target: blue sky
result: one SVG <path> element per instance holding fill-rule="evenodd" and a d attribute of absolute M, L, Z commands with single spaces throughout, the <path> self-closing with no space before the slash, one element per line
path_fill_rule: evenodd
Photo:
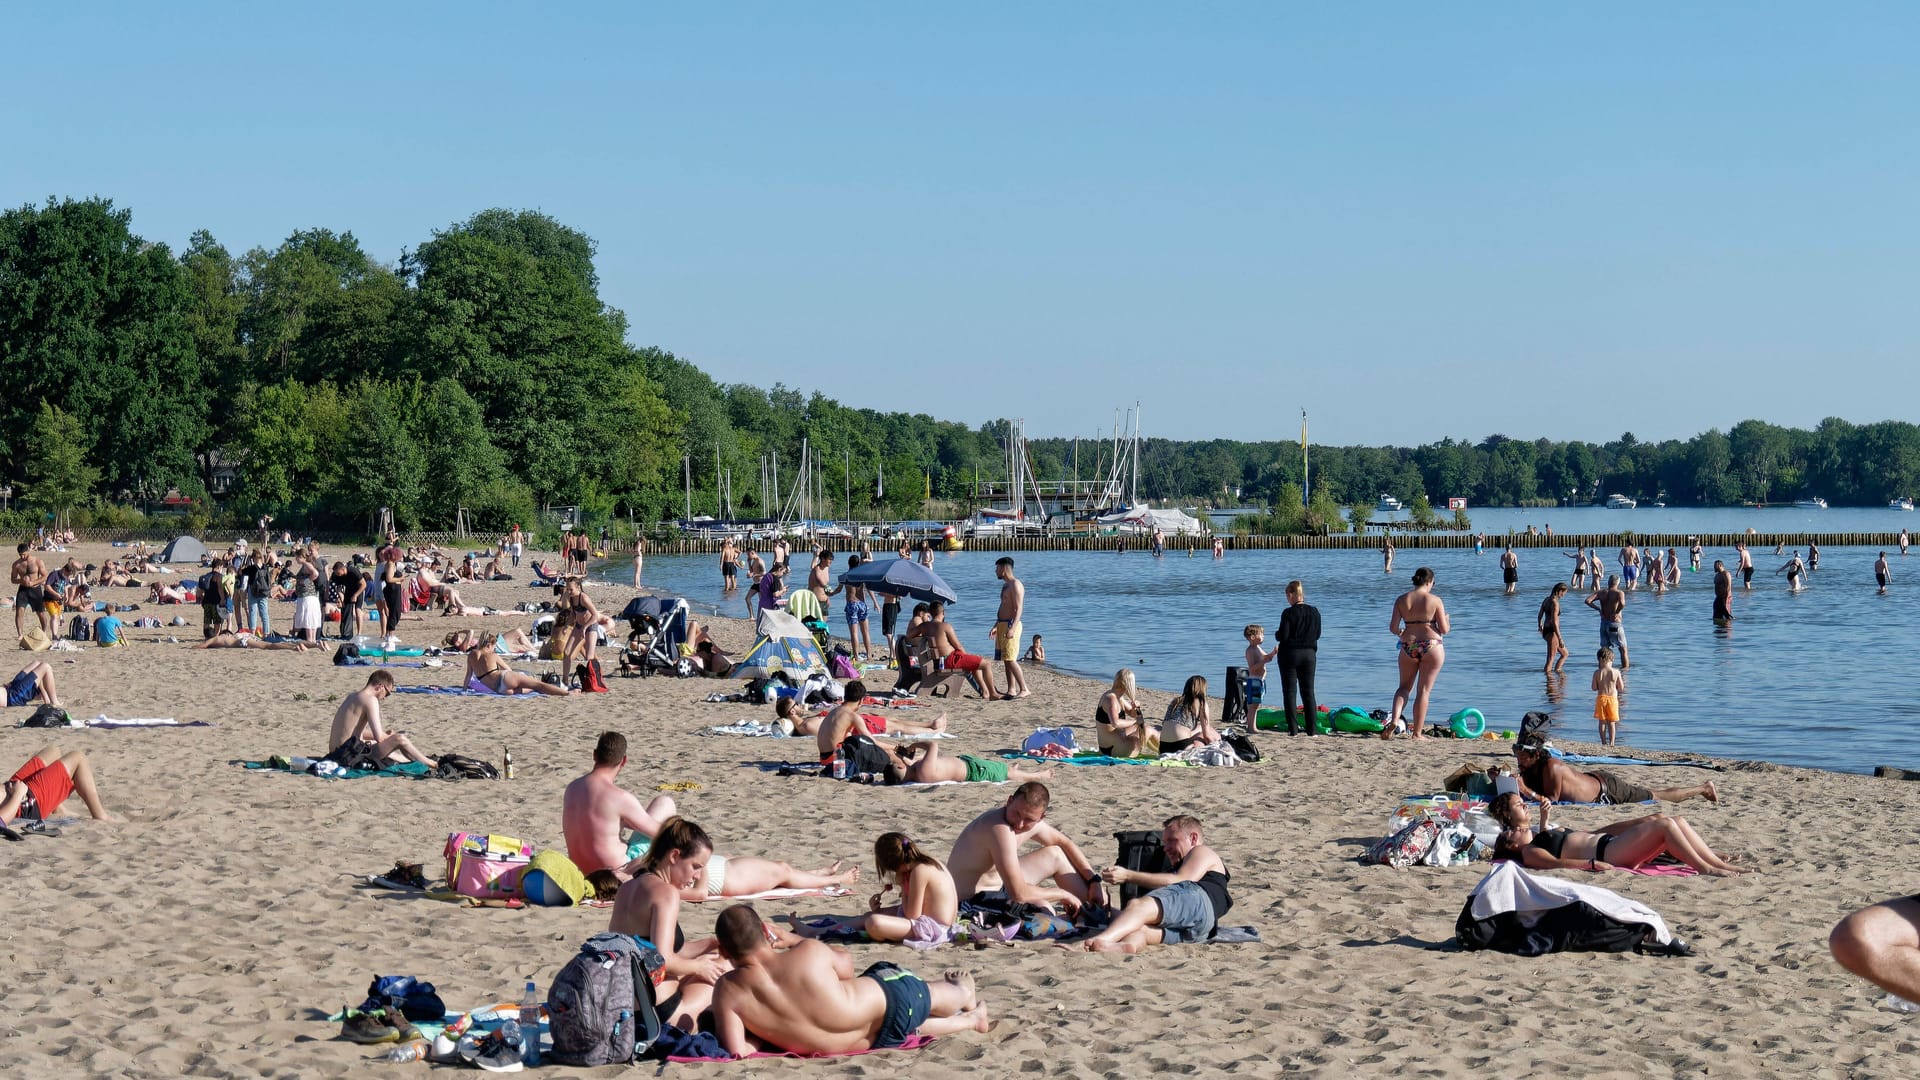
<path fill-rule="evenodd" d="M 603 298 L 629 314 L 635 343 L 668 347 L 724 381 L 786 382 L 854 405 L 925 412 L 969 423 L 1021 415 L 1032 434 L 1090 434 L 1138 399 L 1151 435 L 1284 439 L 1310 409 L 1316 443 L 1414 442 L 1450 436 L 1679 437 L 1753 416 L 1786 424 L 1911 415 L 1920 306 L 1917 8 L 1903 5 L 1411 5 L 879 4 L 523 5 L 383 4 L 29 8 L 10 13 L 0 91 L 0 203 L 100 194 L 134 210 L 136 230 L 177 247 L 202 226 L 237 252 L 311 226 L 350 230 L 383 259 L 483 207 L 537 207 L 597 239 Z"/>

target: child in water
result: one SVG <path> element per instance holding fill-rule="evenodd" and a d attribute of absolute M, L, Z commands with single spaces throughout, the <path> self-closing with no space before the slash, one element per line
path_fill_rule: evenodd
<path fill-rule="evenodd" d="M 1046 657 L 1041 634 L 1036 633 L 1032 637 L 1031 643 L 1025 653 L 1021 658 L 1021 662 L 1030 662 L 1038 664 L 1046 664 Z"/>
<path fill-rule="evenodd" d="M 1264 627 L 1259 624 L 1248 624 L 1243 631 L 1243 635 L 1249 643 L 1245 653 L 1247 675 L 1243 682 L 1243 689 L 1249 718 L 1256 715 L 1263 701 L 1267 666 L 1277 655 L 1278 649 L 1263 652 L 1261 646 L 1264 641 Z"/>
<path fill-rule="evenodd" d="M 1610 648 L 1602 647 L 1597 654 L 1597 667 L 1592 680 L 1592 688 L 1596 693 L 1594 716 L 1598 722 L 1599 740 L 1602 745 L 1611 746 L 1617 744 L 1617 731 L 1620 715 L 1619 696 L 1625 685 L 1625 675 L 1613 666 L 1613 654 Z"/>

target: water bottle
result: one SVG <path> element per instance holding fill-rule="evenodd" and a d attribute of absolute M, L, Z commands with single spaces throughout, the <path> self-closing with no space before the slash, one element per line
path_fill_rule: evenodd
<path fill-rule="evenodd" d="M 1885 1007 L 1901 1013 L 1911 1013 L 1920 1012 L 1920 1005 L 1896 994 L 1889 993 L 1882 1003 Z"/>
<path fill-rule="evenodd" d="M 522 1060 L 524 1065 L 525 1045 L 525 1036 L 520 1024 L 515 1019 L 508 1019 L 498 1028 L 496 1033 L 503 1043 L 519 1048 L 522 1054 Z"/>
<path fill-rule="evenodd" d="M 539 992 L 535 981 L 528 979 L 525 984 L 519 1012 L 519 1023 L 524 1032 L 523 1064 L 529 1067 L 536 1067 L 539 1063 L 540 1017 L 541 1004 Z"/>
<path fill-rule="evenodd" d="M 836 753 L 830 766 L 830 776 L 836 780 L 845 780 L 849 772 L 849 764 L 845 756 Z"/>
<path fill-rule="evenodd" d="M 391 1063 L 404 1063 L 425 1060 L 427 1056 L 428 1045 L 419 1039 L 405 1044 L 394 1047 L 386 1056 L 385 1060 Z"/>
<path fill-rule="evenodd" d="M 312 767 L 316 759 L 308 757 L 294 757 L 290 759 L 290 769 L 294 772 L 304 773 Z"/>

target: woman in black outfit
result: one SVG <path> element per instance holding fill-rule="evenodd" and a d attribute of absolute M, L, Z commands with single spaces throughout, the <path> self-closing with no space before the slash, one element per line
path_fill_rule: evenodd
<path fill-rule="evenodd" d="M 1276 661 L 1282 680 L 1283 702 L 1288 718 L 1289 734 L 1299 734 L 1299 722 L 1296 718 L 1296 702 L 1304 704 L 1307 735 L 1315 735 L 1314 722 L 1318 711 L 1314 683 L 1317 659 L 1317 644 L 1322 630 L 1319 610 L 1305 602 L 1303 582 L 1294 579 L 1285 587 L 1289 606 L 1281 615 L 1276 633 Z"/>

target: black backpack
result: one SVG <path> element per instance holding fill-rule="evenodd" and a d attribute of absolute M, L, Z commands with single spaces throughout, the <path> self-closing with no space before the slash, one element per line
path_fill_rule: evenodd
<path fill-rule="evenodd" d="M 65 710 L 49 704 L 40 704 L 21 726 L 31 728 L 73 727 L 70 715 Z"/>
<path fill-rule="evenodd" d="M 1160 830 L 1119 831 L 1113 834 L 1118 844 L 1117 864 L 1123 868 L 1143 873 L 1161 874 L 1169 872 Z M 1136 884 L 1124 884 L 1119 887 L 1120 907 L 1149 891 Z"/>
<path fill-rule="evenodd" d="M 605 932 L 592 936 L 554 978 L 546 998 L 553 1047 L 547 1058 L 562 1065 L 591 1066 L 631 1063 L 649 1049 L 662 1032 L 655 1000 L 655 981 L 664 966 L 664 958 L 651 942 L 634 935 Z"/>
<path fill-rule="evenodd" d="M 1518 741 L 1524 741 L 1536 735 L 1545 740 L 1553 721 L 1548 713 L 1536 711 L 1530 711 L 1524 715 L 1518 736 Z"/>
<path fill-rule="evenodd" d="M 867 734 L 851 734 L 841 743 L 836 753 L 847 762 L 847 779 L 852 780 L 866 774 L 884 774 L 893 760 Z"/>
<path fill-rule="evenodd" d="M 1261 761 L 1261 755 L 1256 745 L 1249 735 L 1238 731 L 1229 731 L 1222 734 L 1222 739 L 1243 762 L 1251 763 Z"/>
<path fill-rule="evenodd" d="M 74 641 L 93 641 L 93 634 L 91 625 L 86 616 L 75 614 L 70 622 L 67 635 L 68 639 Z"/>
<path fill-rule="evenodd" d="M 439 755 L 435 767 L 430 774 L 433 778 L 457 780 L 481 779 L 490 780 L 499 779 L 499 769 L 490 762 L 455 753 Z"/>

